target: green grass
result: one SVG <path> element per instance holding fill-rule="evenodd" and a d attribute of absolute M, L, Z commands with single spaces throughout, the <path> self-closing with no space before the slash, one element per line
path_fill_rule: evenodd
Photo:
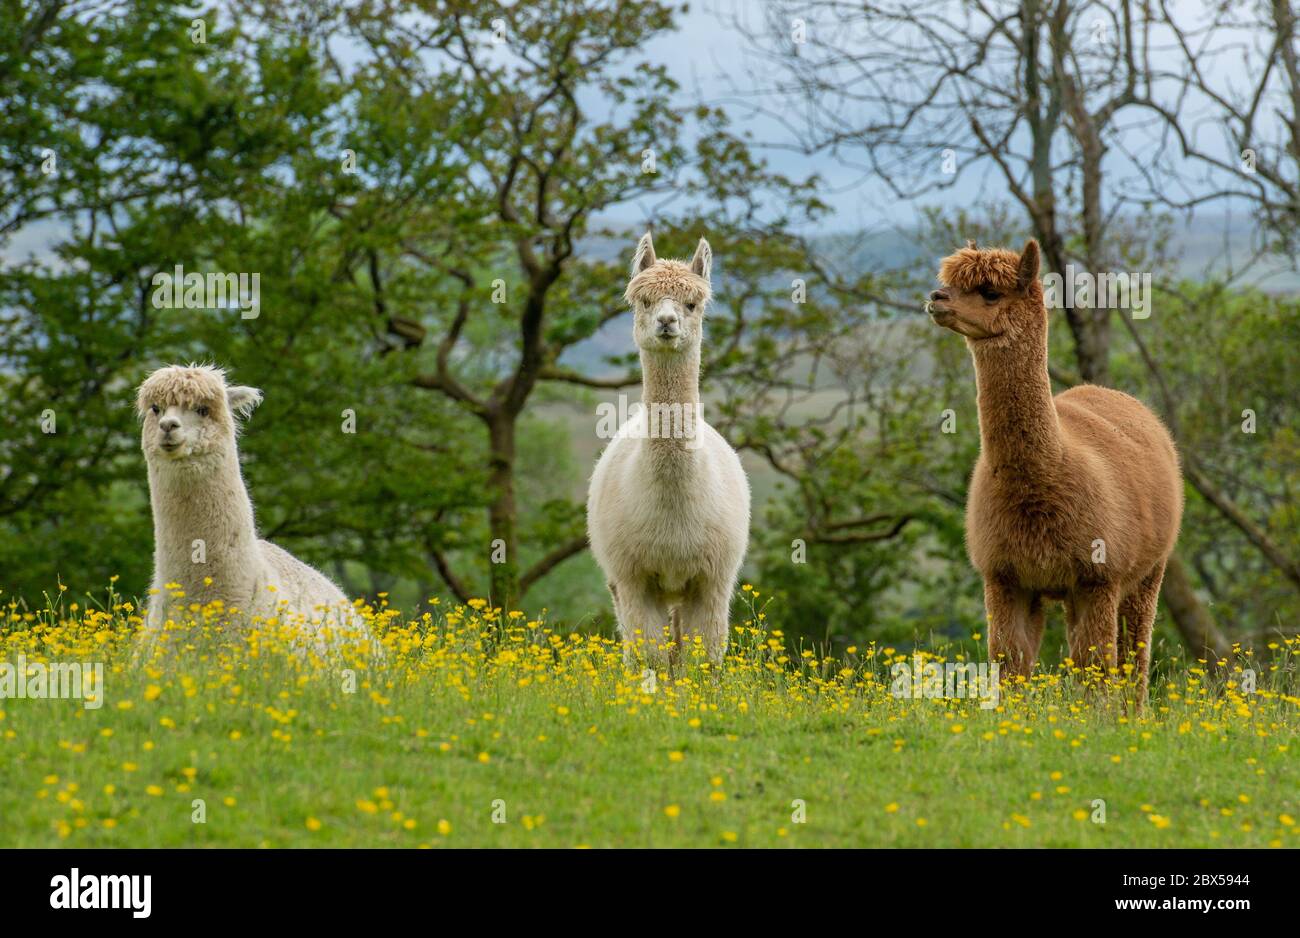
<path fill-rule="evenodd" d="M 720 675 L 692 666 L 684 682 L 643 692 L 638 670 L 624 670 L 614 642 L 550 634 L 545 625 L 518 620 L 509 630 L 471 609 L 403 624 L 386 612 L 377 616 L 388 645 L 387 662 L 357 673 L 355 692 L 344 690 L 346 674 L 279 648 L 274 635 L 224 648 L 204 629 L 183 632 L 151 661 L 133 651 L 134 616 L 121 606 L 91 617 L 61 609 L 0 621 L 0 656 L 106 661 L 106 705 L 88 710 L 77 700 L 0 700 L 0 845 L 7 846 L 872 846 L 1017 846 L 1112 847 L 1300 845 L 1300 776 L 1296 740 L 1300 700 L 1283 692 L 1292 678 L 1285 643 L 1255 694 L 1169 663 L 1146 715 L 1138 718 L 1079 690 L 1079 675 L 1048 673 L 989 711 L 968 700 L 899 700 L 890 695 L 887 650 L 866 648 L 846 661 L 823 661 L 769 645 L 756 608 Z M 1105 824 L 1091 821 L 1096 799 L 1105 801 Z M 194 823 L 195 798 L 206 803 L 206 823 Z"/>

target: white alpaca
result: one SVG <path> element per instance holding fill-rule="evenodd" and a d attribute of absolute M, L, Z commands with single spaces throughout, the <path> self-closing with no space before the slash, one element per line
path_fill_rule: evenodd
<path fill-rule="evenodd" d="M 721 662 L 728 643 L 730 602 L 747 546 L 750 504 L 749 484 L 738 456 L 720 434 L 700 418 L 699 375 L 704 309 L 710 298 L 711 249 L 702 238 L 690 264 L 656 258 L 649 232 L 639 241 L 625 297 L 634 309 L 634 338 L 639 348 L 643 377 L 642 409 L 624 425 L 599 458 L 590 483 L 587 512 L 590 547 L 608 582 L 625 650 L 642 641 L 642 652 L 655 664 L 671 663 L 684 642 L 699 634 L 711 661 Z M 665 635 L 675 643 L 673 655 L 663 654 Z"/>
<path fill-rule="evenodd" d="M 226 385 L 224 371 L 213 366 L 168 366 L 152 373 L 139 388 L 137 406 L 143 421 L 142 448 L 147 462 L 155 538 L 155 570 L 147 623 L 148 634 L 157 635 L 173 612 L 170 584 L 179 584 L 182 605 L 218 601 L 248 618 L 261 617 L 295 625 L 310 645 L 322 652 L 346 637 L 362 641 L 367 630 L 340 589 L 325 576 L 272 543 L 256 538 L 253 509 L 239 467 L 236 417 L 246 418 L 263 399 L 259 389 Z"/>

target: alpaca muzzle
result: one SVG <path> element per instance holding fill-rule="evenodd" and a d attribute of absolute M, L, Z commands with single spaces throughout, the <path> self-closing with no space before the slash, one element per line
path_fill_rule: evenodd
<path fill-rule="evenodd" d="M 946 290 L 934 290 L 928 296 L 925 306 L 925 311 L 937 319 L 940 315 L 951 316 L 951 310 L 942 304 L 952 299 Z"/>
<path fill-rule="evenodd" d="M 942 325 L 946 324 L 942 319 L 951 317 L 951 309 L 944 304 L 951 299 L 950 294 L 945 290 L 934 290 L 927 297 L 923 307 L 925 312 Z"/>
<path fill-rule="evenodd" d="M 174 434 L 171 430 L 166 429 L 161 432 L 157 442 L 158 449 L 168 457 L 176 457 L 184 452 L 186 442 L 182 433 L 178 432 Z"/>
<path fill-rule="evenodd" d="M 679 337 L 681 333 L 679 316 L 673 314 L 660 314 L 656 320 L 655 336 L 661 339 L 675 339 Z"/>

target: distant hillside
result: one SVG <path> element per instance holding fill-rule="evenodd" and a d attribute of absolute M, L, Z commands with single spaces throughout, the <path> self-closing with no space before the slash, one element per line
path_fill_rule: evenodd
<path fill-rule="evenodd" d="M 1177 258 L 1177 274 L 1190 279 L 1224 275 L 1234 266 L 1239 267 L 1250 256 L 1259 231 L 1253 219 L 1218 213 L 1175 224 L 1171 237 L 1170 254 Z M 916 240 L 905 232 L 875 231 L 858 236 L 842 233 L 822 236 L 814 241 L 838 270 L 899 270 L 914 265 L 927 269 L 936 268 L 939 258 L 929 256 Z M 627 354 L 631 349 L 630 321 L 622 317 L 606 324 L 595 336 L 569 349 L 562 360 L 572 367 L 600 377 L 616 372 L 605 363 L 610 356 Z M 1300 273 L 1277 261 L 1259 265 L 1240 280 L 1271 292 L 1287 293 L 1300 292 Z M 629 254 L 640 232 L 630 230 L 626 239 L 590 238 L 578 244 L 579 256 L 602 262 L 614 262 Z M 726 258 L 720 254 L 715 261 L 718 301 L 726 302 Z"/>

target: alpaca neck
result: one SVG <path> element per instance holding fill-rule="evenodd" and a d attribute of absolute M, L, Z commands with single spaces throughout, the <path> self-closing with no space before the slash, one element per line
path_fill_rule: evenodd
<path fill-rule="evenodd" d="M 640 351 L 643 379 L 642 404 L 646 411 L 649 450 L 655 455 L 657 465 L 667 471 L 685 461 L 699 448 L 701 428 L 699 385 L 700 351 L 697 345 L 678 352 Z"/>
<path fill-rule="evenodd" d="M 233 446 L 228 451 L 214 456 L 213 461 L 195 465 L 149 464 L 149 479 L 154 522 L 157 572 L 163 582 L 179 582 L 190 598 L 226 597 L 247 590 L 248 585 L 236 581 L 244 577 L 256 538 L 253 510 L 239 468 L 237 453 Z M 207 577 L 214 580 L 209 589 L 204 582 Z"/>
<path fill-rule="evenodd" d="M 1055 464 L 1063 457 L 1060 429 L 1048 375 L 1046 332 L 1041 335 L 1026 337 L 1027 341 L 1008 347 L 973 346 L 973 355 L 977 376 L 979 421 L 982 457 L 995 468 L 1007 466 L 1018 477 Z"/>

